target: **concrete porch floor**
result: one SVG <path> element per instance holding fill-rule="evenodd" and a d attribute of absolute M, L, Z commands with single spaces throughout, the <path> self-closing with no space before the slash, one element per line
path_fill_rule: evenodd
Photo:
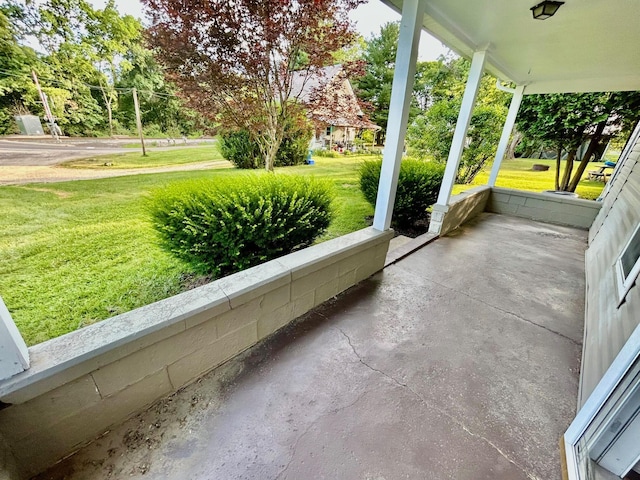
<path fill-rule="evenodd" d="M 479 219 L 389 267 L 195 383 L 121 425 L 38 478 L 61 479 L 151 478 L 156 479 L 470 479 L 560 479 L 558 440 L 575 414 L 584 309 L 584 252 L 587 232 L 485 213 Z"/>

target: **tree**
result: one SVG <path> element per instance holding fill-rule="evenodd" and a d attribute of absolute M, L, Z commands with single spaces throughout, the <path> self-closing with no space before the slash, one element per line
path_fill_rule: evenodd
<path fill-rule="evenodd" d="M 321 68 L 331 63 L 333 53 L 352 43 L 356 37 L 347 13 L 364 0 L 316 0 L 312 2 L 302 2 L 295 0 L 240 0 L 233 2 L 218 0 L 203 2 L 192 0 L 143 0 L 153 21 L 148 34 L 152 45 L 159 49 L 159 57 L 191 106 L 204 115 L 231 129 L 247 129 L 258 146 L 268 171 L 273 171 L 275 157 L 283 138 L 286 121 L 302 108 L 298 99 L 303 91 L 293 91 L 293 69 L 300 66 L 306 80 L 319 73 Z"/>
<path fill-rule="evenodd" d="M 112 135 L 119 124 L 133 130 L 135 124 L 132 98 L 129 92 L 132 87 L 138 88 L 143 115 L 143 123 L 156 125 L 163 131 L 186 134 L 203 127 L 202 118 L 184 107 L 183 102 L 175 96 L 176 88 L 165 80 L 163 70 L 154 59 L 152 52 L 145 46 L 141 22 L 129 15 L 120 15 L 113 0 L 108 1 L 103 9 L 95 9 L 85 0 L 44 0 L 37 2 L 4 0 L 0 8 L 0 133 L 13 132 L 16 127 L 12 117 L 15 113 L 31 113 L 42 115 L 43 109 L 31 77 L 31 71 L 36 70 L 43 90 L 49 98 L 52 110 L 64 132 L 70 135 L 85 135 L 100 134 L 106 129 Z M 27 46 L 36 43 L 37 51 Z"/>
<path fill-rule="evenodd" d="M 358 79 L 354 83 L 358 97 L 371 106 L 370 119 L 381 128 L 379 142 L 383 143 L 387 127 L 392 86 L 399 33 L 399 22 L 390 22 L 382 26 L 378 35 L 367 40 L 363 58 L 365 65 L 365 75 Z"/>
<path fill-rule="evenodd" d="M 554 148 L 557 152 L 556 161 L 555 190 L 574 192 L 593 154 L 597 149 L 606 127 L 623 126 L 636 123 L 640 117 L 640 92 L 601 92 L 599 93 L 532 95 L 524 97 L 518 116 L 517 124 L 519 129 L 526 137 L 538 140 L 543 144 Z M 577 158 L 578 149 L 587 138 L 590 143 L 581 159 Z M 560 176 L 562 152 L 567 151 L 564 172 Z M 575 172 L 573 170 L 576 159 L 580 162 Z"/>
<path fill-rule="evenodd" d="M 130 63 L 117 62 L 118 58 L 123 56 L 141 43 L 142 35 L 142 25 L 138 20 L 129 15 L 121 16 L 116 9 L 114 0 L 109 0 L 104 9 L 91 11 L 86 27 L 87 35 L 81 40 L 92 46 L 94 60 L 103 78 L 99 80 L 99 85 L 107 112 L 110 136 L 113 136 L 113 109 L 117 101 L 117 91 L 115 87 L 119 77 L 124 74 L 126 69 L 132 68 Z"/>
<path fill-rule="evenodd" d="M 367 40 L 362 57 L 365 64 L 365 73 L 353 82 L 358 96 L 369 110 L 371 120 L 382 129 L 377 134 L 379 143 L 383 143 L 387 127 L 399 34 L 399 22 L 388 22 L 381 27 L 379 34 Z M 415 79 L 409 117 L 409 123 L 423 110 L 431 104 L 430 86 L 439 66 L 438 62 L 417 62 Z"/>
<path fill-rule="evenodd" d="M 408 128 L 407 139 L 411 154 L 421 158 L 430 158 L 443 163 L 447 160 L 453 137 L 470 66 L 467 60 L 460 58 L 447 58 L 443 57 L 436 62 L 429 62 L 423 66 L 421 82 L 419 86 L 427 110 L 415 118 Z M 481 81 L 477 99 L 477 103 L 472 115 L 464 149 L 456 178 L 457 183 L 470 183 L 495 153 L 507 112 L 508 96 L 495 87 L 495 78 L 485 74 Z"/>
<path fill-rule="evenodd" d="M 0 9 L 0 130 L 0 134 L 13 133 L 16 126 L 11 115 L 21 113 L 26 113 L 27 109 L 24 104 L 24 97 L 35 95 L 35 88 L 31 82 L 25 82 L 24 78 L 29 78 L 31 71 L 39 62 L 33 49 L 19 45 L 17 34 L 6 15 Z"/>
<path fill-rule="evenodd" d="M 407 140 L 411 149 L 411 154 L 421 158 L 431 157 L 437 162 L 446 163 L 453 138 L 453 136 L 461 103 L 461 99 L 445 99 L 437 102 L 423 115 L 418 116 L 409 128 L 407 134 Z M 474 109 L 467 134 L 467 139 L 456 177 L 456 183 L 467 184 L 471 182 L 495 153 L 500 136 L 502 126 L 506 117 L 505 107 L 498 104 L 487 105 L 480 104 Z"/>

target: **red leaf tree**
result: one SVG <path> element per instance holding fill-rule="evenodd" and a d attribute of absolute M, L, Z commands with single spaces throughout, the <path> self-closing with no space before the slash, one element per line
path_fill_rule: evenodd
<path fill-rule="evenodd" d="M 219 122 L 224 128 L 246 129 L 259 147 L 268 171 L 273 170 L 275 156 L 283 138 L 286 119 L 297 117 L 303 107 L 299 101 L 300 89 L 292 90 L 293 70 L 302 71 L 305 79 L 321 74 L 321 68 L 332 63 L 332 54 L 355 41 L 355 34 L 347 13 L 365 0 L 143 0 L 152 20 L 149 35 L 151 45 L 157 48 L 160 61 L 166 66 L 168 75 L 178 86 L 190 105 L 205 116 Z"/>

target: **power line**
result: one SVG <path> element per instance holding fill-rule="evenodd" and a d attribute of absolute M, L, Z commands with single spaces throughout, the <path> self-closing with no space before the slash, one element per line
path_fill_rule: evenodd
<path fill-rule="evenodd" d="M 160 98 L 166 99 L 171 98 L 179 98 L 179 96 L 175 94 L 157 92 L 149 90 L 138 90 L 139 93 L 146 94 Z M 4 74 L 4 75 L 31 81 L 31 77 L 27 74 L 19 75 L 12 72 L 0 69 L 0 74 Z M 68 81 L 68 83 L 74 83 L 78 85 L 81 85 L 92 90 L 102 91 L 105 88 L 98 85 L 93 85 L 82 82 L 74 82 Z M 38 77 L 42 80 L 46 81 L 47 83 L 54 84 L 67 88 L 67 83 L 54 79 L 46 77 Z M 125 93 L 131 93 L 134 87 L 112 87 L 113 90 Z"/>

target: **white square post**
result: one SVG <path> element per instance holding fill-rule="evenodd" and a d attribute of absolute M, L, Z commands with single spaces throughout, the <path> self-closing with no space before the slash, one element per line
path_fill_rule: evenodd
<path fill-rule="evenodd" d="M 426 3 L 426 0 L 405 0 L 403 6 L 390 105 L 386 140 L 376 203 L 373 226 L 377 230 L 384 231 L 389 229 L 396 195 L 398 179 L 408 121 L 409 109 L 412 95 L 420 37 Z"/>
<path fill-rule="evenodd" d="M 520 85 L 514 90 L 508 113 L 496 153 L 493 165 L 488 182 L 488 186 L 495 186 L 500 167 L 507 149 L 523 96 L 525 87 L 524 85 Z"/>
<path fill-rule="evenodd" d="M 28 349 L 1 297 L 0 298 L 0 381 L 7 379 L 29 368 L 29 358 Z"/>
<path fill-rule="evenodd" d="M 448 210 L 448 206 L 451 194 L 464 148 L 468 129 L 475 104 L 479 87 L 481 82 L 486 55 L 486 50 L 473 53 L 470 70 L 463 97 L 446 166 L 443 180 L 437 201 L 433 208 L 429 232 L 439 234 L 445 214 Z"/>

